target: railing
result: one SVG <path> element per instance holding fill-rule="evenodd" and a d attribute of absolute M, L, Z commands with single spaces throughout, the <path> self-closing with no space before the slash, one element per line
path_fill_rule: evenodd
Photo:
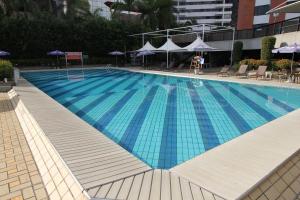
<path fill-rule="evenodd" d="M 296 17 L 288 20 L 267 25 L 265 25 L 251 29 L 239 30 L 237 30 L 235 34 L 235 38 L 236 40 L 247 39 L 257 38 L 267 36 L 271 36 L 273 35 L 286 33 L 300 31 L 300 17 Z M 226 31 L 222 32 L 214 32 L 205 35 L 205 41 L 217 41 L 232 40 L 233 35 L 232 31 Z"/>

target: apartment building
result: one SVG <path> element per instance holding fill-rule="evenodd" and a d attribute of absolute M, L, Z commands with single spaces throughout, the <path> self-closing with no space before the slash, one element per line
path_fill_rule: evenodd
<path fill-rule="evenodd" d="M 300 14 L 294 14 L 290 13 L 284 14 L 266 14 L 269 10 L 277 6 L 289 4 L 294 2 L 297 0 L 287 0 L 289 1 L 283 0 L 239 0 L 238 15 L 237 24 L 237 28 L 238 30 L 249 29 L 271 23 L 279 22 L 282 21 L 297 17 Z"/>
<path fill-rule="evenodd" d="M 232 17 L 233 1 L 235 0 L 174 0 L 174 15 L 176 16 L 177 22 L 182 23 L 186 23 L 187 21 L 196 22 L 199 24 L 212 24 L 225 26 L 226 25 L 230 25 L 232 21 Z"/>
<path fill-rule="evenodd" d="M 100 10 L 99 11 L 98 13 L 102 16 L 108 19 L 110 19 L 111 15 L 111 12 L 108 6 L 105 5 L 105 2 L 109 1 L 107 0 L 89 0 L 90 5 L 90 9 L 93 14 L 96 10 Z M 111 2 L 116 2 L 121 0 L 108 0 Z"/>

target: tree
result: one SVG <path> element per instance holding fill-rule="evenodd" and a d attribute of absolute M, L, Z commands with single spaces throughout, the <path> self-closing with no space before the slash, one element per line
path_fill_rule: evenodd
<path fill-rule="evenodd" d="M 236 41 L 234 44 L 233 51 L 233 64 L 236 64 L 240 62 L 242 57 L 243 44 L 244 43 L 240 41 Z"/>
<path fill-rule="evenodd" d="M 271 59 L 273 55 L 272 52 L 272 48 L 273 50 L 276 42 L 276 38 L 274 37 L 265 37 L 262 39 L 261 56 L 261 60 L 266 60 L 269 64 L 271 63 Z"/>
<path fill-rule="evenodd" d="M 138 11 L 142 13 L 142 18 L 144 22 L 145 25 L 151 27 L 152 30 L 156 30 L 157 28 L 162 29 L 168 28 L 174 23 L 175 19 L 175 18 L 172 11 L 173 9 L 173 1 L 171 0 L 140 0 L 136 2 L 136 3 L 138 10 Z"/>

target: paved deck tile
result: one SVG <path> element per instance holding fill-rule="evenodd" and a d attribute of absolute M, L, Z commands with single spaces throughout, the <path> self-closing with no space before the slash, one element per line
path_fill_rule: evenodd
<path fill-rule="evenodd" d="M 39 199 L 48 199 L 48 197 L 39 172 L 33 159 L 31 151 L 28 145 L 23 132 L 8 96 L 6 93 L 0 93 L 0 199 L 3 200 L 11 199 L 18 200 L 25 199 L 23 200 L 32 199 L 30 200 Z"/>

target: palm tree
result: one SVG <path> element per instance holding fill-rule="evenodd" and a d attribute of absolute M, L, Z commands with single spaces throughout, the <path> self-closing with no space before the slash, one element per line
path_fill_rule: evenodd
<path fill-rule="evenodd" d="M 144 22 L 145 25 L 150 26 L 154 31 L 158 28 L 163 29 L 168 28 L 174 23 L 173 8 L 173 1 L 171 0 L 140 0 L 136 2 L 138 9 L 142 14 L 142 18 Z"/>

